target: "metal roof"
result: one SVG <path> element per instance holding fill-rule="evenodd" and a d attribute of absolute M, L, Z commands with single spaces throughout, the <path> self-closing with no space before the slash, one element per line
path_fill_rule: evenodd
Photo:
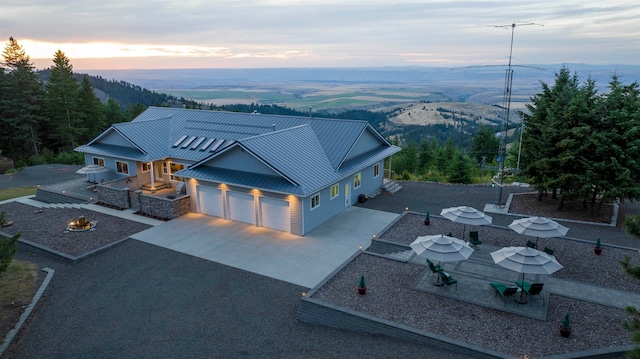
<path fill-rule="evenodd" d="M 115 124 L 91 142 L 75 149 L 80 152 L 145 161 L 153 161 L 168 158 L 196 162 L 190 168 L 177 172 L 179 176 L 212 181 L 219 181 L 280 192 L 303 195 L 312 193 L 343 178 L 348 171 L 356 171 L 398 151 L 398 147 L 392 146 L 365 121 L 344 120 L 257 114 L 155 107 L 150 107 L 131 122 Z M 214 172 L 206 164 L 231 146 L 240 146 L 285 177 L 277 180 L 268 176 L 216 168 Z M 380 141 L 380 148 L 346 161 L 347 156 L 357 140 L 366 131 L 374 133 Z M 99 143 L 101 139 L 114 130 L 139 149 Z"/>
<path fill-rule="evenodd" d="M 129 147 L 106 144 L 98 143 L 90 145 L 85 145 L 75 148 L 76 151 L 90 154 L 94 155 L 116 157 L 120 158 L 145 162 L 149 161 L 148 155 L 135 148 Z"/>

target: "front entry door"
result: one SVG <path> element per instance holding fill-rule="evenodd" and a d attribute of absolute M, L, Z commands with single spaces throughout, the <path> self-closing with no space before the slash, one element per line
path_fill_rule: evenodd
<path fill-rule="evenodd" d="M 345 191 L 344 189 L 345 197 L 345 207 L 348 207 L 350 204 L 350 196 L 349 192 L 350 188 L 350 184 L 348 183 L 346 184 L 345 185 Z"/>

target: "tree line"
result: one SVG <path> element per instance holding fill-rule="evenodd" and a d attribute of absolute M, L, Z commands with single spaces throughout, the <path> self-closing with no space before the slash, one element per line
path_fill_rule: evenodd
<path fill-rule="evenodd" d="M 529 113 L 524 116 L 526 129 L 523 135 L 522 151 L 523 173 L 541 197 L 548 190 L 553 198 L 559 198 L 558 207 L 560 210 L 566 200 L 583 200 L 583 206 L 589 205 L 593 214 L 598 215 L 603 204 L 619 201 L 640 199 L 640 90 L 637 82 L 624 85 L 616 74 L 612 75 L 606 94 L 599 94 L 595 82 L 590 78 L 583 82 L 567 68 L 563 67 L 555 76 L 555 83 L 551 86 L 542 82 L 542 92 L 532 97 L 531 102 L 528 106 Z"/>
<path fill-rule="evenodd" d="M 0 133 L 0 155 L 12 158 L 16 167 L 44 163 L 83 163 L 82 155 L 72 151 L 76 146 L 89 142 L 112 124 L 129 121 L 145 110 L 149 105 L 168 106 L 178 101 L 175 97 L 156 93 L 122 81 L 108 81 L 101 78 L 73 72 L 73 67 L 66 55 L 60 49 L 54 54 L 52 67 L 38 72 L 21 45 L 12 36 L 4 48 L 2 65 L 0 69 L 0 125 L 3 129 Z M 104 103 L 96 95 L 96 89 L 106 94 Z"/>

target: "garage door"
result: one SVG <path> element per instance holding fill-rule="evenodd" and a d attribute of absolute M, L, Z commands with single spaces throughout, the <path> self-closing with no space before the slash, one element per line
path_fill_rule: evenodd
<path fill-rule="evenodd" d="M 289 205 L 288 201 L 262 197 L 264 198 L 260 198 L 260 207 L 261 225 L 264 227 L 272 228 L 290 232 L 291 228 L 291 223 Z"/>
<path fill-rule="evenodd" d="M 250 194 L 230 191 L 227 192 L 228 202 L 228 207 L 229 219 L 252 224 L 256 224 L 254 196 Z"/>
<path fill-rule="evenodd" d="M 220 217 L 224 217 L 223 203 L 222 198 L 222 192 L 220 189 L 203 186 L 197 186 L 197 192 L 198 204 L 199 212 L 205 214 Z"/>

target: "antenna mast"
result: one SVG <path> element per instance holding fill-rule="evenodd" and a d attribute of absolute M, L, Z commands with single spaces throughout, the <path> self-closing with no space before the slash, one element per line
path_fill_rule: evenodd
<path fill-rule="evenodd" d="M 503 121 L 498 153 L 497 160 L 498 164 L 497 179 L 494 184 L 497 188 L 494 201 L 494 205 L 496 208 L 501 207 L 502 190 L 504 181 L 504 165 L 506 154 L 507 131 L 509 122 L 512 87 L 513 73 L 512 58 L 514 34 L 516 26 L 538 25 L 542 26 L 544 25 L 533 23 L 513 23 L 509 25 L 495 25 L 492 27 L 501 28 L 507 28 L 511 27 L 511 35 L 510 50 L 507 69 L 506 69 L 504 90 L 503 95 Z"/>

